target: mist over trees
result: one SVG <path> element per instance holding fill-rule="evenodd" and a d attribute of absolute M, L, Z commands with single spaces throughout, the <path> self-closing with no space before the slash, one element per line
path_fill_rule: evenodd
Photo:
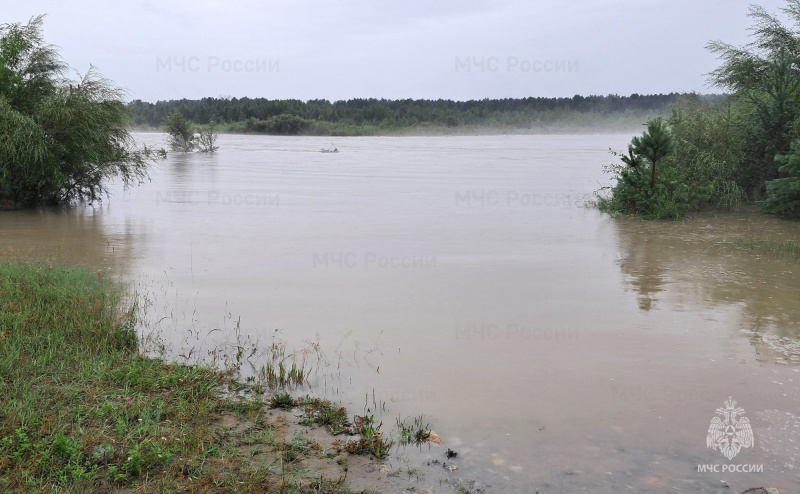
<path fill-rule="evenodd" d="M 377 132 L 428 126 L 455 128 L 463 126 L 516 128 L 523 129 L 555 122 L 582 122 L 592 115 L 599 121 L 611 116 L 626 116 L 637 125 L 648 115 L 668 115 L 670 106 L 680 98 L 680 93 L 669 94 L 641 95 L 576 96 L 569 98 L 543 98 L 539 97 L 473 100 L 467 101 L 437 100 L 417 100 L 357 99 L 331 102 L 327 100 L 273 100 L 262 98 L 204 98 L 197 100 L 182 99 L 149 103 L 137 99 L 128 104 L 136 125 L 161 126 L 172 113 L 178 112 L 195 124 L 219 123 L 227 131 L 278 135 L 327 134 L 367 132 L 367 127 Z M 713 100 L 719 96 L 707 96 Z"/>

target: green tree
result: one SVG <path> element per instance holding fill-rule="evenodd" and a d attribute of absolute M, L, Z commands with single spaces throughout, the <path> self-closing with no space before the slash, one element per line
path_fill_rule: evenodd
<path fill-rule="evenodd" d="M 752 29 L 754 41 L 744 46 L 739 47 L 717 40 L 707 43 L 707 49 L 718 56 L 722 64 L 710 74 L 710 80 L 714 85 L 736 94 L 745 93 L 758 86 L 772 66 L 777 54 L 783 51 L 790 57 L 796 60 L 800 58 L 800 39 L 796 31 L 783 25 L 780 19 L 768 12 L 762 6 L 750 5 L 748 16 L 755 20 Z M 797 27 L 800 27 L 800 0 L 787 0 L 787 6 L 781 9 Z"/>
<path fill-rule="evenodd" d="M 766 191 L 765 183 L 781 176 L 776 156 L 788 153 L 792 141 L 797 137 L 795 123 L 800 115 L 800 0 L 787 0 L 786 7 L 780 10 L 794 23 L 794 28 L 784 26 L 779 18 L 759 6 L 751 6 L 749 15 L 754 21 L 753 31 L 754 41 L 742 47 L 737 47 L 718 41 L 709 42 L 708 48 L 719 57 L 722 63 L 711 75 L 711 83 L 731 93 L 747 109 L 748 119 L 743 123 L 747 130 L 743 144 L 741 161 L 735 173 L 736 183 L 754 199 L 762 198 Z"/>
<path fill-rule="evenodd" d="M 623 153 L 613 153 L 619 156 L 621 161 L 631 169 L 636 171 L 638 173 L 643 168 L 642 160 L 641 156 L 637 153 L 635 151 L 632 144 L 628 144 L 628 154 L 626 155 Z"/>
<path fill-rule="evenodd" d="M 663 158 L 674 152 L 674 141 L 666 125 L 660 116 L 647 122 L 647 130 L 639 137 L 634 137 L 631 142 L 633 154 L 643 158 L 650 164 L 650 178 L 649 185 L 651 188 L 655 186 L 657 164 Z"/>
<path fill-rule="evenodd" d="M 200 152 L 207 153 L 212 153 L 219 149 L 215 144 L 218 137 L 217 124 L 213 121 L 205 126 L 201 127 L 197 137 L 197 145 Z"/>
<path fill-rule="evenodd" d="M 776 161 L 781 165 L 779 171 L 787 175 L 786 177 L 772 180 L 766 183 L 767 197 L 760 205 L 762 212 L 793 217 L 800 217 L 800 141 L 796 140 L 792 142 L 789 153 L 777 156 Z"/>
<path fill-rule="evenodd" d="M 758 6 L 751 6 L 749 14 L 754 20 L 753 41 L 741 48 L 714 40 L 707 47 L 720 58 L 721 64 L 710 76 L 711 83 L 731 93 L 710 104 L 690 95 L 677 102 L 666 125 L 658 119 L 648 121 L 648 130 L 640 137 L 633 138 L 627 155 L 620 155 L 624 165 L 613 165 L 609 168 L 617 180 L 610 197 L 600 198 L 599 207 L 613 213 L 625 212 L 647 217 L 680 216 L 680 212 L 707 207 L 735 209 L 743 199 L 755 201 L 766 196 L 766 200 L 759 202 L 763 211 L 776 214 L 797 215 L 799 205 L 800 115 L 800 0 L 787 0 L 783 13 L 792 21 L 794 27 L 785 27 L 777 16 Z M 644 186 L 643 170 L 648 170 L 649 182 Z"/>
<path fill-rule="evenodd" d="M 63 76 L 68 67 L 60 60 L 57 50 L 42 39 L 43 15 L 32 19 L 26 24 L 0 24 L 0 203 L 7 207 L 54 205 L 80 200 L 97 201 L 107 192 L 105 184 L 111 177 L 119 177 L 126 186 L 139 183 L 146 178 L 146 169 L 151 160 L 151 152 L 146 146 L 138 149 L 127 128 L 129 114 L 122 100 L 122 92 L 92 68 L 78 81 L 70 81 Z"/>
<path fill-rule="evenodd" d="M 177 110 L 168 116 L 164 124 L 168 137 L 170 148 L 176 151 L 190 152 L 196 148 L 197 144 L 194 129 L 191 123 L 179 112 Z"/>
<path fill-rule="evenodd" d="M 309 122 L 306 120 L 298 116 L 285 113 L 272 117 L 266 122 L 267 129 L 270 134 L 285 135 L 297 135 L 307 128 Z"/>
<path fill-rule="evenodd" d="M 610 197 L 601 197 L 598 202 L 599 209 L 614 214 L 628 214 L 647 219 L 680 218 L 688 211 L 697 207 L 700 202 L 707 199 L 707 189 L 703 188 L 693 190 L 686 184 L 684 176 L 674 166 L 659 166 L 662 162 L 667 163 L 675 148 L 674 138 L 661 117 L 648 121 L 646 130 L 641 136 L 633 137 L 628 147 L 628 154 L 612 152 L 623 164 L 611 164 L 606 170 L 614 175 L 617 184 L 612 187 Z"/>

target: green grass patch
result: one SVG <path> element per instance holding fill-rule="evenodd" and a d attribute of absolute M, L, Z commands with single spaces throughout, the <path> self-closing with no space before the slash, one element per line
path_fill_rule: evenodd
<path fill-rule="evenodd" d="M 149 473 L 159 471 L 177 454 L 194 456 L 207 453 L 213 442 L 212 419 L 220 411 L 219 374 L 210 368 L 172 365 L 138 356 L 132 311 L 120 312 L 112 284 L 93 273 L 77 269 L 57 268 L 34 264 L 4 264 L 0 266 L 0 390 L 0 484 L 3 489 L 90 489 L 105 485 L 126 484 Z"/>
<path fill-rule="evenodd" d="M 345 450 L 352 454 L 371 454 L 380 459 L 387 457 L 394 442 L 386 439 L 380 430 L 383 424 L 381 423 L 376 424 L 373 415 L 368 416 L 356 416 L 354 428 L 356 432 L 360 435 L 360 439 L 348 441 L 345 445 Z"/>
<path fill-rule="evenodd" d="M 295 400 L 287 393 L 276 393 L 271 399 L 269 403 L 269 408 L 277 408 L 286 410 L 290 410 L 295 407 Z"/>
<path fill-rule="evenodd" d="M 343 407 L 334 404 L 329 401 L 316 398 L 307 397 L 299 403 L 303 408 L 305 416 L 299 423 L 306 425 L 320 425 L 326 427 L 332 434 L 337 435 L 343 433 L 352 433 L 351 424 L 348 419 L 347 410 Z"/>
<path fill-rule="evenodd" d="M 398 416 L 397 423 L 397 428 L 399 432 L 399 440 L 402 445 L 414 444 L 415 445 L 420 445 L 428 440 L 431 436 L 430 425 L 424 422 L 424 417 L 421 415 L 414 418 L 412 422 L 403 421 L 402 422 Z"/>
<path fill-rule="evenodd" d="M 133 310 L 122 310 L 113 284 L 94 272 L 32 263 L 0 264 L 0 492 L 87 492 L 134 489 L 138 492 L 196 491 L 279 492 L 315 492 L 311 483 L 255 466 L 250 459 L 255 453 L 238 449 L 250 441 L 271 450 L 270 445 L 276 443 L 271 429 L 264 423 L 259 429 L 221 426 L 224 417 L 245 424 L 262 421 L 266 404 L 258 400 L 232 400 L 224 394 L 227 375 L 210 367 L 176 364 L 139 356 Z M 313 449 L 297 438 L 276 455 L 297 460 Z M 339 492 L 340 483 L 320 480 L 318 484 Z"/>

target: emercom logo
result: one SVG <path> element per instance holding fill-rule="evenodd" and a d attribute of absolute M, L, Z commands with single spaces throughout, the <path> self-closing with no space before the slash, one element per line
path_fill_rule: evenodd
<path fill-rule="evenodd" d="M 730 397 L 725 403 L 725 408 L 716 409 L 717 416 L 712 419 L 707 436 L 707 447 L 721 452 L 728 460 L 732 460 L 743 448 L 751 448 L 755 442 L 749 419 L 743 416 L 745 409 L 736 407 L 736 402 Z"/>

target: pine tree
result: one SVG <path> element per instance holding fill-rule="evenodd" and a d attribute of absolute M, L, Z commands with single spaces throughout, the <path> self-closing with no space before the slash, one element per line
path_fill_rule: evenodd
<path fill-rule="evenodd" d="M 631 142 L 633 154 L 644 158 L 650 163 L 651 175 L 649 186 L 654 187 L 658 161 L 672 153 L 675 147 L 673 138 L 661 117 L 659 117 L 648 121 L 646 130 L 641 137 L 634 137 Z"/>
<path fill-rule="evenodd" d="M 762 212 L 795 217 L 800 217 L 800 140 L 792 141 L 790 152 L 776 157 L 776 161 L 780 164 L 779 171 L 787 175 L 787 177 L 772 180 L 766 183 L 767 197 L 760 205 Z"/>

